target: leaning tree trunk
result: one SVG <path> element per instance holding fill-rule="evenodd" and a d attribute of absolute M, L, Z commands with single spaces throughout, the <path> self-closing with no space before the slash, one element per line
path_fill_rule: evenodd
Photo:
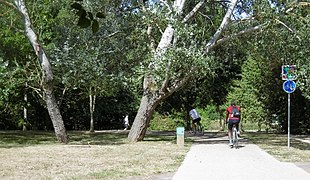
<path fill-rule="evenodd" d="M 161 91 L 161 95 L 159 95 L 159 90 L 157 87 L 156 83 L 152 74 L 149 74 L 144 76 L 143 89 L 144 93 L 140 103 L 140 106 L 127 139 L 131 142 L 135 142 L 143 140 L 145 136 L 147 128 L 154 112 L 156 108 L 161 101 L 168 96 L 172 94 L 172 92 L 169 93 Z M 164 54 L 165 50 L 169 46 L 174 34 L 174 30 L 171 25 L 168 25 L 165 31 L 162 36 L 161 40 L 156 51 L 154 55 L 154 62 L 156 62 L 157 58 Z M 168 76 L 164 82 L 163 81 L 163 86 L 166 86 L 168 83 Z M 150 73 L 154 65 L 152 62 L 149 66 Z"/>
<path fill-rule="evenodd" d="M 36 53 L 39 58 L 42 71 L 42 86 L 44 93 L 44 100 L 53 124 L 54 129 L 57 139 L 62 143 L 67 143 L 68 140 L 65 128 L 61 114 L 55 98 L 53 92 L 53 75 L 51 66 L 49 61 L 41 45 L 39 44 L 37 36 L 34 31 L 27 11 L 26 6 L 23 0 L 15 0 L 14 2 L 22 18 L 25 29 L 26 36 L 27 36 Z"/>
<path fill-rule="evenodd" d="M 131 128 L 131 129 L 128 136 L 128 140 L 131 142 L 135 142 L 143 140 L 144 136 L 145 138 L 146 131 L 151 119 L 156 107 L 159 103 L 158 99 L 155 99 L 151 96 L 153 95 L 143 95 L 142 99 L 141 100 L 139 109 Z"/>

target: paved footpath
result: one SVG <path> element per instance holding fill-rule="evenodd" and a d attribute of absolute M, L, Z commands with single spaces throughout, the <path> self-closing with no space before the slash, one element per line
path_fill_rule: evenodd
<path fill-rule="evenodd" d="M 241 148 L 237 149 L 232 149 L 225 143 L 194 144 L 186 156 L 182 164 L 172 178 L 174 180 L 251 180 L 310 180 L 310 174 L 292 163 L 280 162 L 264 151 L 260 149 L 257 145 L 244 143 L 240 142 Z"/>

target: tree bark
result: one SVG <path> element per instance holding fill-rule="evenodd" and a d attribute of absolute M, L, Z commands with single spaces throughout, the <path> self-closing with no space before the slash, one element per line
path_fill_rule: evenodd
<path fill-rule="evenodd" d="M 55 133 L 56 136 L 58 141 L 62 143 L 67 143 L 68 141 L 67 135 L 66 133 L 66 129 L 65 129 L 61 114 L 58 107 L 57 102 L 54 96 L 52 88 L 44 88 L 44 101 L 45 99 L 47 110 L 48 108 L 49 115 L 52 121 Z"/>
<path fill-rule="evenodd" d="M 53 124 L 54 129 L 57 140 L 62 143 L 67 143 L 68 139 L 62 117 L 56 100 L 53 93 L 53 75 L 51 66 L 49 61 L 42 47 L 38 41 L 37 35 L 33 29 L 27 10 L 26 6 L 23 0 L 15 0 L 14 2 L 18 11 L 22 17 L 26 35 L 28 38 L 35 51 L 37 56 L 39 57 L 40 63 L 42 70 L 42 87 L 44 92 L 44 96 L 43 98 L 46 104 L 46 106 Z"/>
<path fill-rule="evenodd" d="M 128 140 L 131 142 L 135 142 L 143 140 L 145 136 L 147 128 L 149 124 L 156 107 L 159 103 L 160 102 L 151 96 L 153 95 L 143 95 L 143 96 L 141 100 L 139 109 L 131 128 L 131 129 L 128 136 Z"/>
<path fill-rule="evenodd" d="M 27 121 L 28 123 L 27 114 L 27 106 L 28 102 L 27 97 L 27 92 L 25 92 L 24 97 L 24 104 L 25 104 L 23 108 L 24 120 L 24 121 L 23 125 L 22 130 L 25 131 L 27 130 L 26 125 Z"/>
<path fill-rule="evenodd" d="M 90 103 L 90 114 L 91 118 L 90 123 L 90 132 L 94 132 L 94 115 L 95 107 L 96 99 L 96 95 L 89 94 L 91 95 L 89 95 Z"/>

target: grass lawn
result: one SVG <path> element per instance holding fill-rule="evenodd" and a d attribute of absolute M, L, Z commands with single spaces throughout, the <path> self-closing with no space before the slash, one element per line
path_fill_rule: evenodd
<path fill-rule="evenodd" d="M 186 142 L 184 147 L 179 147 L 176 143 L 175 132 L 148 132 L 143 142 L 135 143 L 127 143 L 127 137 L 128 131 L 103 131 L 94 133 L 82 132 L 68 132 L 70 143 L 66 144 L 59 144 L 55 139 L 54 132 L 26 131 L 28 132 L 16 131 L 0 131 L 0 179 L 110 179 L 141 179 L 152 176 L 171 172 L 175 172 L 180 165 L 193 142 L 191 138 L 185 138 Z M 310 163 L 310 144 L 292 138 L 290 150 L 287 147 L 287 136 L 282 134 L 252 133 L 248 132 L 242 134 L 242 137 L 257 145 L 281 161 L 292 162 L 303 162 Z M 211 133 L 206 133 L 202 138 L 213 137 Z M 297 137 L 301 139 L 306 137 Z"/>
<path fill-rule="evenodd" d="M 0 131 L 0 179 L 98 179 L 119 179 L 131 177 L 140 177 L 176 171 L 193 142 L 187 139 L 185 147 L 180 147 L 176 144 L 175 133 L 166 134 L 162 135 L 154 133 L 148 134 L 144 141 L 136 143 L 128 143 L 126 140 L 128 132 L 122 131 L 108 131 L 92 133 L 82 132 L 68 132 L 70 143 L 65 145 L 60 144 L 55 140 L 55 136 L 53 132 L 44 132 L 30 131 L 26 132 L 16 131 Z"/>
<path fill-rule="evenodd" d="M 292 136 L 290 144 L 290 148 L 288 148 L 288 143 L 287 134 L 282 134 L 260 133 L 245 133 L 244 136 L 245 137 L 255 144 L 256 144 L 277 159 L 284 162 L 309 162 L 310 164 L 310 144 L 305 142 L 298 141 L 295 137 L 297 136 Z M 310 137 L 308 136 L 302 136 L 297 139 L 301 138 Z"/>

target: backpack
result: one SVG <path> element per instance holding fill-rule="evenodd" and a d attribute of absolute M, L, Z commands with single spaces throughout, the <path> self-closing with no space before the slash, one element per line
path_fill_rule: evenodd
<path fill-rule="evenodd" d="M 232 112 L 232 116 L 235 117 L 240 118 L 241 114 L 240 111 L 239 111 L 237 106 L 233 106 Z"/>

